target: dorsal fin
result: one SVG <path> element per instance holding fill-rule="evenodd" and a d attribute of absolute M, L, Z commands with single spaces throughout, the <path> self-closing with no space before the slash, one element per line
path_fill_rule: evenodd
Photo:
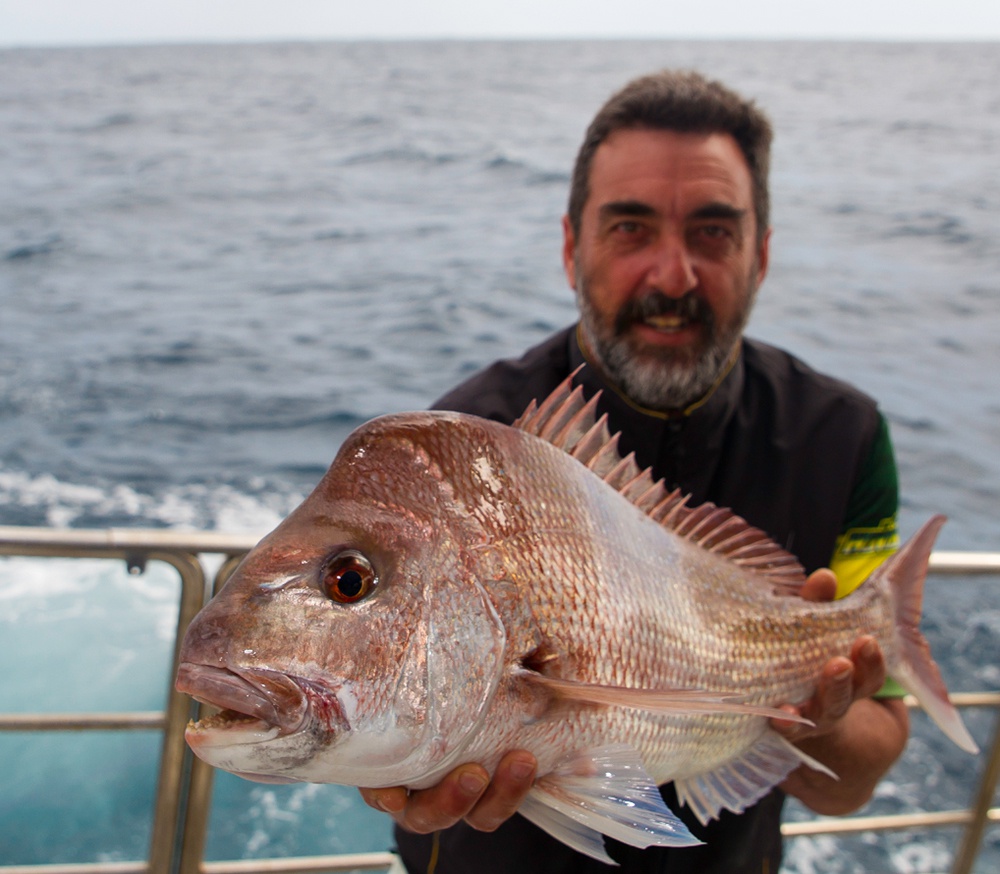
<path fill-rule="evenodd" d="M 765 534 L 731 511 L 708 502 L 696 507 L 687 506 L 688 497 L 678 489 L 669 492 L 661 480 L 654 480 L 650 469 L 640 469 L 633 454 L 623 457 L 618 447 L 619 435 L 610 433 L 606 415 L 597 416 L 598 392 L 589 400 L 585 400 L 582 386 L 573 387 L 574 378 L 581 368 L 577 369 L 539 404 L 533 400 L 512 426 L 552 443 L 579 461 L 645 513 L 671 532 L 760 575 L 782 593 L 796 593 L 804 580 L 803 568 L 795 557 L 780 547 Z"/>

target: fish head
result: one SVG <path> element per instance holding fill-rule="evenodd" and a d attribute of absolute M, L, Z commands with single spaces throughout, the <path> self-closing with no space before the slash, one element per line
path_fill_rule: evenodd
<path fill-rule="evenodd" d="M 412 428 L 376 420 L 350 437 L 318 487 L 286 520 L 251 551 L 220 592 L 194 619 L 183 640 L 176 688 L 221 711 L 188 727 L 186 737 L 195 754 L 212 765 L 258 781 L 312 781 L 364 786 L 407 785 L 447 771 L 481 725 L 502 673 L 505 631 L 471 558 L 469 514 L 454 506 L 454 490 Z"/>

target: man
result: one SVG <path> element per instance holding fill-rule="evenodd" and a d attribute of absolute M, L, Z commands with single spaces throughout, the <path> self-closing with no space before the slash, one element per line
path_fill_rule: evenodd
<path fill-rule="evenodd" d="M 769 121 L 751 102 L 697 75 L 666 72 L 634 81 L 609 100 L 592 122 L 577 159 L 564 229 L 565 272 L 577 296 L 581 321 L 513 361 L 499 362 L 444 397 L 437 405 L 511 422 L 533 398 L 542 398 L 580 364 L 587 364 L 577 378 L 589 395 L 602 389 L 601 411 L 609 414 L 611 429 L 622 431 L 621 446 L 668 483 L 692 493 L 692 505 L 708 500 L 731 508 L 795 553 L 811 574 L 802 596 L 820 601 L 850 590 L 895 544 L 896 471 L 885 423 L 871 399 L 772 347 L 742 337 L 757 289 L 767 272 L 770 240 L 767 179 L 771 133 Z M 787 709 L 812 719 L 814 728 L 775 719 L 775 728 L 839 776 L 839 780 L 802 765 L 775 791 L 740 816 L 725 813 L 705 829 L 679 807 L 669 785 L 662 788 L 668 803 L 706 843 L 700 847 L 638 850 L 608 841 L 609 853 L 629 872 L 777 872 L 781 862 L 780 811 L 785 792 L 824 814 L 842 814 L 866 803 L 879 779 L 901 752 L 909 732 L 906 710 L 897 698 L 872 698 L 885 681 L 884 663 L 874 639 L 859 638 L 849 658 L 834 658 L 824 668 L 813 700 Z M 514 813 L 534 777 L 534 759 L 523 750 L 506 755 L 492 779 L 474 763 L 459 767 L 435 787 L 408 795 L 400 788 L 363 791 L 367 802 L 395 816 L 400 853 L 410 872 L 600 872 L 608 867 L 573 852 Z"/>

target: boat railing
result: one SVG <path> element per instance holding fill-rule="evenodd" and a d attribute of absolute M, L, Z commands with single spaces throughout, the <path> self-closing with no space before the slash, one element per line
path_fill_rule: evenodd
<path fill-rule="evenodd" d="M 183 738 L 186 722 L 197 715 L 199 706 L 173 688 L 180 643 L 189 623 L 257 540 L 252 535 L 136 529 L 56 529 L 0 526 L 0 556 L 124 560 L 130 573 L 142 573 L 148 562 L 163 562 L 175 569 L 181 580 L 173 654 L 169 675 L 165 677 L 166 705 L 163 711 L 80 713 L 0 713 L 0 732 L 146 731 L 155 730 L 163 734 L 148 859 L 131 862 L 24 865 L 0 865 L 0 874 L 205 874 L 261 874 L 279 872 L 403 871 L 398 858 L 390 853 L 367 853 L 273 859 L 210 861 L 204 860 L 214 771 L 192 755 Z M 785 823 L 782 833 L 788 838 L 822 834 L 841 835 L 900 829 L 962 827 L 962 837 L 953 862 L 952 874 L 971 873 L 988 825 L 1000 822 L 1000 807 L 992 806 L 1000 771 L 1000 691 L 953 694 L 953 701 L 960 707 L 988 707 L 999 711 L 991 744 L 983 755 L 982 772 L 967 809 L 879 816 L 819 817 L 806 821 Z M 934 575 L 993 575 L 1000 578 L 1000 553 L 934 552 L 930 565 Z"/>

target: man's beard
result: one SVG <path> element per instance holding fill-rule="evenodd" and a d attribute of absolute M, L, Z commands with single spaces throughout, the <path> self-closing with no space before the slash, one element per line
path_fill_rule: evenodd
<path fill-rule="evenodd" d="M 669 411 L 682 409 L 703 398 L 723 375 L 746 326 L 756 293 L 756 285 L 752 276 L 748 278 L 744 305 L 727 324 L 720 324 L 710 306 L 697 292 L 690 292 L 679 298 L 673 298 L 656 291 L 625 304 L 616 315 L 612 324 L 603 323 L 593 307 L 585 276 L 578 268 L 579 286 L 577 292 L 583 336 L 591 354 L 596 357 L 607 378 L 633 402 L 652 410 Z M 693 347 L 683 348 L 657 347 L 639 343 L 627 333 L 631 326 L 659 316 L 678 317 L 699 326 L 702 337 Z"/>

